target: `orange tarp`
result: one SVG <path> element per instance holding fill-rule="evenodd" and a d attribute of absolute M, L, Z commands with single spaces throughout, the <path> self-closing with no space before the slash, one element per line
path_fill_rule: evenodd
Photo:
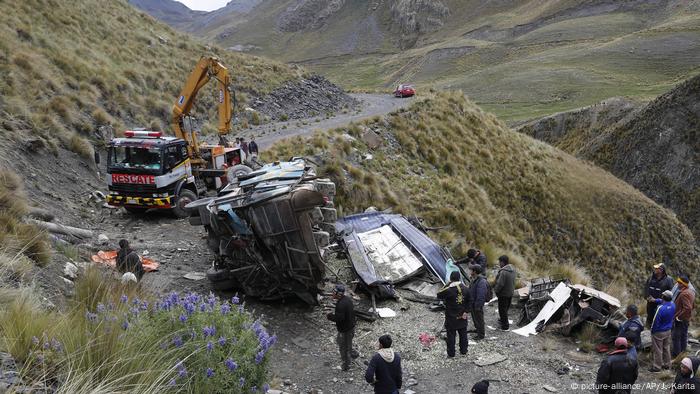
<path fill-rule="evenodd" d="M 96 263 L 105 265 L 110 267 L 116 270 L 116 263 L 117 251 L 98 251 L 97 254 L 92 256 L 92 261 Z M 144 270 L 145 272 L 149 272 L 156 271 L 160 264 L 151 259 L 140 256 Z"/>

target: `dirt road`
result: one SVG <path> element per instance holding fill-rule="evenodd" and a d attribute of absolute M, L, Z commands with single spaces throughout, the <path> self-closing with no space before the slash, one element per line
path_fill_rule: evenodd
<path fill-rule="evenodd" d="M 388 94 L 351 94 L 352 97 L 360 101 L 360 106 L 354 110 L 350 110 L 346 113 L 341 113 L 329 118 L 321 116 L 299 120 L 293 120 L 282 122 L 276 122 L 253 127 L 241 133 L 249 142 L 253 137 L 261 149 L 265 149 L 278 140 L 291 137 L 309 135 L 318 130 L 325 130 L 340 127 L 352 122 L 357 122 L 369 118 L 386 114 L 411 104 L 416 99 L 412 98 L 396 98 Z"/>

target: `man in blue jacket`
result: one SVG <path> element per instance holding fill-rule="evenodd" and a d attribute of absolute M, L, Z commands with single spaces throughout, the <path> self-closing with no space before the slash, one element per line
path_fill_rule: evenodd
<path fill-rule="evenodd" d="M 366 381 L 374 385 L 374 393 L 379 394 L 398 394 L 399 390 L 402 386 L 402 377 L 401 360 L 400 355 L 391 349 L 392 341 L 390 335 L 382 335 L 378 341 L 378 352 L 373 356 L 368 365 L 365 375 Z"/>
<path fill-rule="evenodd" d="M 653 364 L 649 371 L 652 372 L 659 372 L 663 369 L 670 369 L 671 363 L 671 333 L 675 312 L 675 305 L 672 301 L 672 294 L 671 290 L 665 290 L 662 294 L 660 299 L 654 299 L 650 296 L 647 300 L 658 305 L 651 328 L 653 356 Z"/>

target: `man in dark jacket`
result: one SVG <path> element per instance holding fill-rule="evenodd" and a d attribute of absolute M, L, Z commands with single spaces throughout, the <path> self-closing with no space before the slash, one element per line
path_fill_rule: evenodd
<path fill-rule="evenodd" d="M 627 340 L 621 336 L 615 339 L 615 350 L 608 354 L 607 358 L 602 361 L 597 374 L 596 383 L 598 387 L 598 392 L 602 394 L 607 393 L 630 393 L 633 385 L 638 377 L 638 365 L 636 361 L 627 357 Z"/>
<path fill-rule="evenodd" d="M 497 274 L 494 288 L 494 292 L 498 299 L 499 321 L 501 330 L 509 330 L 509 325 L 508 312 L 511 304 L 515 286 L 516 273 L 514 267 L 509 262 L 508 256 L 504 255 L 498 258 L 500 268 Z"/>
<path fill-rule="evenodd" d="M 645 329 L 638 314 L 638 310 L 637 305 L 631 304 L 627 306 L 625 314 L 627 319 L 620 327 L 618 334 L 619 337 L 625 337 L 629 339 L 628 333 L 634 338 L 633 345 L 637 351 L 641 351 L 641 332 Z"/>
<path fill-rule="evenodd" d="M 676 279 L 680 290 L 675 299 L 675 310 L 674 321 L 672 331 L 672 355 L 673 359 L 686 350 L 687 346 L 689 323 L 691 319 L 694 305 L 695 294 L 688 287 L 690 281 L 687 275 L 683 274 Z"/>
<path fill-rule="evenodd" d="M 480 265 L 482 268 L 482 273 L 486 274 L 487 268 L 487 259 L 486 255 L 479 250 L 471 248 L 467 252 L 466 257 L 457 261 L 456 264 L 461 265 L 466 265 L 466 267 L 470 267 L 472 265 Z"/>
<path fill-rule="evenodd" d="M 139 281 L 144 274 L 143 266 L 139 255 L 131 248 L 129 243 L 125 238 L 119 241 L 120 249 L 117 254 L 116 261 L 116 267 L 119 273 L 133 272 Z"/>
<path fill-rule="evenodd" d="M 667 275 L 666 269 L 663 263 L 655 264 L 653 273 L 646 283 L 645 292 L 645 298 L 660 299 L 663 292 L 667 290 L 672 290 L 674 283 L 673 279 Z M 647 317 L 646 324 L 648 328 L 650 328 L 654 319 L 657 306 L 656 302 L 647 302 Z"/>
<path fill-rule="evenodd" d="M 337 342 L 342 362 L 342 371 L 348 371 L 350 367 L 352 346 L 352 342 L 354 335 L 355 321 L 353 300 L 345 294 L 345 288 L 341 283 L 335 286 L 333 294 L 333 299 L 337 301 L 335 308 L 335 312 L 326 314 L 328 319 L 335 322 L 338 333 L 337 336 Z"/>
<path fill-rule="evenodd" d="M 455 357 L 455 336 L 459 333 L 459 343 L 460 353 L 463 355 L 467 354 L 468 348 L 467 326 L 468 322 L 467 318 L 470 302 L 470 294 L 468 290 L 461 281 L 460 273 L 456 270 L 450 274 L 450 283 L 437 293 L 437 297 L 445 303 L 445 326 L 447 333 L 447 353 L 448 357 Z"/>
<path fill-rule="evenodd" d="M 401 360 L 400 355 L 391 349 L 392 341 L 390 335 L 382 335 L 378 341 L 378 352 L 373 356 L 368 365 L 365 375 L 365 380 L 374 385 L 374 394 L 398 394 L 399 390 L 402 386 L 402 377 Z"/>
<path fill-rule="evenodd" d="M 248 144 L 248 147 L 251 157 L 255 158 L 256 157 L 259 155 L 259 149 L 257 144 L 254 140 L 250 140 L 252 141 Z"/>
<path fill-rule="evenodd" d="M 676 376 L 671 392 L 673 394 L 700 394 L 700 379 L 696 376 L 700 362 L 700 358 L 696 357 L 686 357 L 682 359 L 680 369 Z"/>
<path fill-rule="evenodd" d="M 482 269 L 480 265 L 471 265 L 470 270 L 471 284 L 469 289 L 471 302 L 470 309 L 476 331 L 476 335 L 472 338 L 475 340 L 480 340 L 485 338 L 485 333 L 484 312 L 483 310 L 487 295 L 487 288 L 488 284 L 486 278 L 482 275 Z"/>

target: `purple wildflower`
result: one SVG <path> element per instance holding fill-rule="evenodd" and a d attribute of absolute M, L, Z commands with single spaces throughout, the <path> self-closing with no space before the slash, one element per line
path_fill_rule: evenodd
<path fill-rule="evenodd" d="M 239 382 L 240 387 L 244 387 L 245 383 L 245 379 L 244 377 L 240 377 Z"/>
<path fill-rule="evenodd" d="M 224 345 L 225 347 L 226 342 L 226 338 L 222 336 L 218 339 L 218 344 L 223 347 Z"/>
<path fill-rule="evenodd" d="M 208 298 L 207 297 L 207 302 L 211 308 L 212 307 L 213 307 L 217 300 L 217 298 L 214 294 L 210 292 Z"/>
<path fill-rule="evenodd" d="M 233 359 L 229 358 L 226 361 L 225 359 L 225 364 L 229 371 L 233 372 L 234 371 L 238 368 L 238 366 L 236 362 Z"/>
<path fill-rule="evenodd" d="M 262 388 L 262 392 L 265 393 L 267 393 L 268 392 L 270 388 L 269 384 L 265 383 Z"/>
<path fill-rule="evenodd" d="M 127 297 L 124 293 L 120 298 L 120 302 L 123 303 L 129 302 L 128 301 L 128 295 Z"/>
<path fill-rule="evenodd" d="M 231 303 L 236 305 L 239 304 L 240 300 L 239 297 L 235 296 L 233 296 L 231 300 Z"/>
<path fill-rule="evenodd" d="M 186 302 L 183 306 L 186 311 L 188 315 L 190 315 L 194 313 L 196 309 L 195 304 L 188 302 Z"/>
<path fill-rule="evenodd" d="M 132 301 L 133 305 L 139 305 L 140 301 L 141 300 L 137 297 Z"/>
<path fill-rule="evenodd" d="M 96 308 L 97 313 L 103 313 L 105 311 L 105 307 L 104 304 L 100 303 L 99 302 Z"/>
<path fill-rule="evenodd" d="M 231 310 L 231 308 L 229 304 L 227 303 L 223 304 L 222 304 L 220 309 L 222 315 L 227 315 Z"/>
<path fill-rule="evenodd" d="M 214 374 L 214 370 L 211 368 L 207 368 L 206 373 L 207 378 L 211 378 Z"/>
<path fill-rule="evenodd" d="M 191 329 L 190 334 L 192 340 L 194 340 L 196 337 L 196 333 L 194 329 Z"/>
<path fill-rule="evenodd" d="M 201 312 L 205 312 L 207 307 L 207 305 L 203 303 L 202 302 L 199 306 L 200 313 Z"/>
<path fill-rule="evenodd" d="M 178 376 L 182 378 L 186 377 L 187 375 L 187 371 L 184 366 L 178 370 Z"/>
<path fill-rule="evenodd" d="M 264 359 L 265 353 L 264 351 L 261 351 L 257 353 L 255 357 L 255 363 L 259 365 L 260 364 L 262 363 Z"/>
<path fill-rule="evenodd" d="M 169 381 L 169 385 L 171 386 L 175 386 L 177 383 L 176 384 L 176 380 L 177 379 L 173 378 Z"/>
<path fill-rule="evenodd" d="M 96 322 L 97 320 L 97 314 L 89 312 L 86 312 L 86 319 L 91 322 Z"/>
<path fill-rule="evenodd" d="M 140 310 L 147 311 L 149 306 L 149 302 L 144 300 L 141 304 L 140 308 L 142 309 Z"/>
<path fill-rule="evenodd" d="M 129 328 L 129 324 L 128 320 L 126 320 L 122 323 L 121 327 L 123 330 L 127 330 Z"/>
<path fill-rule="evenodd" d="M 257 386 L 253 386 L 252 388 L 251 386 L 251 392 L 255 393 L 256 391 L 257 393 Z"/>
<path fill-rule="evenodd" d="M 179 320 L 184 323 L 185 322 L 186 322 L 188 318 L 187 317 L 186 315 L 182 314 L 179 316 Z"/>
<path fill-rule="evenodd" d="M 206 346 L 207 352 L 211 352 L 213 349 L 213 343 L 210 341 L 209 341 Z"/>
<path fill-rule="evenodd" d="M 203 333 L 205 337 L 214 336 L 216 332 L 216 328 L 213 326 L 205 326 L 203 329 Z"/>
<path fill-rule="evenodd" d="M 36 346 L 39 345 L 39 341 L 38 337 L 34 336 L 31 339 L 32 344 Z"/>
<path fill-rule="evenodd" d="M 51 345 L 53 350 L 57 352 L 60 352 L 62 349 L 62 345 L 59 341 L 54 338 L 54 339 L 51 340 Z"/>
<path fill-rule="evenodd" d="M 179 336 L 175 336 L 172 341 L 174 346 L 179 348 L 180 347 L 183 345 L 183 341 L 181 337 Z"/>

